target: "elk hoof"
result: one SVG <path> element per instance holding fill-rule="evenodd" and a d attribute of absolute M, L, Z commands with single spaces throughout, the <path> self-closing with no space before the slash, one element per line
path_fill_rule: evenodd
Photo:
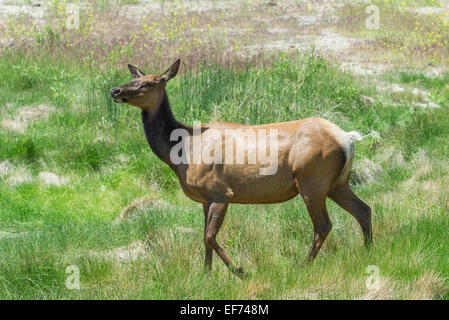
<path fill-rule="evenodd" d="M 210 274 L 212 269 L 211 266 L 207 265 L 204 265 L 204 272 L 208 274 Z"/>
<path fill-rule="evenodd" d="M 235 275 L 241 279 L 245 279 L 249 276 L 248 275 L 241 266 L 237 267 L 232 267 L 231 270 Z"/>

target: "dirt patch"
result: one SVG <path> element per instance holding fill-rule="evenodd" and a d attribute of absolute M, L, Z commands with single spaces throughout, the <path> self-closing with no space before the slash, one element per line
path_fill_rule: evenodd
<path fill-rule="evenodd" d="M 26 16 L 33 19 L 35 23 L 43 24 L 45 22 L 45 18 L 48 12 L 46 6 L 36 1 L 35 3 L 31 4 L 24 4 L 22 0 L 20 6 L 19 4 L 11 3 L 11 1 L 0 0 L 0 21 L 9 19 L 11 17 L 21 17 Z"/>
<path fill-rule="evenodd" d="M 23 237 L 28 235 L 29 234 L 25 232 L 21 232 L 0 230 L 0 240 L 15 238 L 18 238 Z"/>
<path fill-rule="evenodd" d="M 30 172 L 26 169 L 22 167 L 17 167 L 8 160 L 5 160 L 0 163 L 0 178 L 6 178 L 6 183 L 12 187 L 19 186 L 23 184 L 31 182 L 33 178 Z"/>
<path fill-rule="evenodd" d="M 35 106 L 25 107 L 21 108 L 19 114 L 19 118 L 25 121 L 35 121 L 43 119 L 47 117 L 49 113 L 53 111 L 54 109 L 55 108 L 45 105 L 38 105 L 40 106 Z"/>
<path fill-rule="evenodd" d="M 23 184 L 31 182 L 33 178 L 32 179 L 32 175 L 29 172 L 24 170 L 25 171 L 17 172 L 12 176 L 8 178 L 7 183 L 11 186 L 16 187 L 14 186 L 19 186 Z"/>
<path fill-rule="evenodd" d="M 424 71 L 424 74 L 428 77 L 438 77 L 444 72 L 446 72 L 443 68 L 439 67 L 429 67 L 428 69 Z"/>
<path fill-rule="evenodd" d="M 275 35 L 279 35 L 288 33 L 289 31 L 289 29 L 283 28 L 269 28 L 267 29 L 268 33 Z"/>
<path fill-rule="evenodd" d="M 140 17 L 142 14 L 159 13 L 167 13 L 171 11 L 186 13 L 190 12 L 193 13 L 202 13 L 210 11 L 236 10 L 242 6 L 241 2 L 236 0 L 212 1 L 200 0 L 196 1 L 190 0 L 185 1 L 157 1 L 145 2 L 144 4 L 128 5 L 121 6 L 119 14 L 127 17 L 132 16 Z"/>
<path fill-rule="evenodd" d="M 375 75 L 383 73 L 387 68 L 387 66 L 380 64 L 369 63 L 353 62 L 345 62 L 340 65 L 340 70 L 347 72 L 349 72 L 355 75 L 367 76 L 368 75 Z"/>
<path fill-rule="evenodd" d="M 109 251 L 103 252 L 94 251 L 94 250 L 89 251 L 90 256 L 102 259 L 109 259 L 121 263 L 127 263 L 136 261 L 139 259 L 147 257 L 149 254 L 149 247 L 145 242 L 141 241 L 137 241 L 126 246 L 120 247 Z"/>
<path fill-rule="evenodd" d="M 195 229 L 186 227 L 177 227 L 176 230 L 181 233 L 191 233 L 195 232 Z"/>
<path fill-rule="evenodd" d="M 413 94 L 418 96 L 422 96 L 423 98 L 427 98 L 429 94 L 429 92 L 418 88 L 413 88 L 412 91 Z"/>
<path fill-rule="evenodd" d="M 390 91 L 394 93 L 398 93 L 407 91 L 405 90 L 407 89 L 403 87 L 398 84 L 395 83 L 391 84 L 383 83 L 385 84 L 379 84 L 375 87 L 379 91 Z M 410 90 L 413 95 L 421 97 L 423 99 L 427 99 L 429 95 L 429 92 L 425 90 L 417 88 L 412 88 Z"/>
<path fill-rule="evenodd" d="M 61 186 L 67 183 L 68 181 L 69 180 L 65 177 L 61 177 L 55 174 L 55 173 L 43 171 L 44 172 L 40 172 L 38 176 L 40 180 L 46 184 L 46 185 Z"/>
<path fill-rule="evenodd" d="M 46 105 L 41 105 L 37 106 L 33 106 L 25 107 L 21 108 L 16 116 L 12 119 L 6 119 L 1 122 L 1 126 L 11 131 L 20 133 L 24 133 L 28 126 L 34 122 L 42 120 L 47 119 L 49 114 L 54 111 L 54 108 Z"/>
<path fill-rule="evenodd" d="M 413 104 L 418 107 L 425 108 L 441 108 L 441 106 L 440 105 L 435 103 L 431 101 L 425 101 L 427 102 L 417 103 Z"/>
<path fill-rule="evenodd" d="M 279 19 L 282 19 L 287 20 L 291 19 L 295 20 L 298 26 L 300 27 L 316 25 L 320 23 L 322 19 L 322 17 L 317 15 L 304 15 L 300 13 L 292 13 L 294 14 L 284 15 L 279 17 Z"/>
<path fill-rule="evenodd" d="M 324 30 L 322 34 L 318 36 L 315 42 L 316 48 L 325 53 L 329 53 L 329 52 L 333 54 L 338 53 L 342 53 L 342 52 L 350 49 L 358 40 L 351 38 L 326 30 Z"/>
<path fill-rule="evenodd" d="M 124 164 L 128 163 L 130 160 L 131 159 L 127 156 L 123 154 L 119 154 L 121 155 L 117 155 L 115 158 L 119 163 Z"/>
<path fill-rule="evenodd" d="M 429 158 L 424 150 L 420 148 L 417 152 L 413 155 L 412 160 L 416 165 L 424 165 L 428 166 L 430 161 Z"/>
<path fill-rule="evenodd" d="M 440 105 L 430 100 L 429 95 L 431 94 L 427 91 L 419 88 L 405 88 L 395 83 L 391 84 L 387 83 L 376 84 L 376 91 L 384 91 L 392 93 L 402 93 L 409 92 L 414 95 L 416 99 L 415 101 L 422 101 L 420 102 L 415 102 L 411 104 L 416 107 L 425 108 L 440 108 Z"/>
<path fill-rule="evenodd" d="M 5 161 L 0 162 L 0 177 L 3 177 L 7 175 L 12 173 L 13 172 L 15 168 L 13 164 L 7 160 L 3 160 Z"/>
<path fill-rule="evenodd" d="M 344 54 L 344 53 L 352 48 L 352 47 L 358 40 L 351 38 L 326 30 L 325 29 L 321 35 L 309 35 L 311 34 L 291 36 L 285 39 L 281 39 L 269 41 L 262 43 L 252 44 L 244 47 L 242 53 L 243 55 L 248 54 L 253 55 L 265 51 L 285 51 L 289 50 L 308 51 L 313 45 L 316 49 L 316 51 L 326 55 L 335 55 L 339 56 Z"/>
<path fill-rule="evenodd" d="M 367 292 L 359 299 L 364 300 L 390 300 L 394 298 L 395 291 L 397 287 L 397 284 L 393 281 L 387 278 L 380 278 L 376 284 L 371 288 L 367 289 Z"/>
<path fill-rule="evenodd" d="M 31 174 L 28 169 L 15 167 L 8 159 L 0 163 L 0 178 L 8 176 L 10 177 L 5 181 L 11 186 L 18 186 L 22 184 L 31 182 L 33 180 L 33 176 Z M 46 185 L 61 186 L 68 183 L 69 179 L 65 177 L 61 177 L 54 173 L 46 171 L 43 171 L 38 174 L 37 178 Z"/>
<path fill-rule="evenodd" d="M 445 13 L 449 12 L 448 8 L 436 7 L 432 7 L 426 6 L 428 7 L 412 8 L 411 7 L 411 12 L 423 15 L 431 15 Z"/>
<path fill-rule="evenodd" d="M 110 144 L 113 140 L 109 137 L 105 137 L 104 135 L 100 134 L 95 138 L 93 139 L 93 143 L 97 143 Z"/>

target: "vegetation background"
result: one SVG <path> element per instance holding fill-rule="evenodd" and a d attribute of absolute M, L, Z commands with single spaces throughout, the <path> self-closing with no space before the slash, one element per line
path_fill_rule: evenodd
<path fill-rule="evenodd" d="M 447 1 L 309 1 L 279 0 L 179 1 L 101 0 L 77 1 L 1 0 L 0 11 L 0 299 L 449 299 L 449 164 L 449 71 L 449 5 Z M 109 88 L 131 80 L 125 64 L 132 63 L 149 72 L 160 73 L 179 56 L 183 62 L 179 75 L 167 86 L 168 93 L 176 118 L 183 122 L 220 120 L 256 124 L 319 116 L 331 120 L 347 131 L 357 130 L 365 136 L 357 145 L 356 158 L 351 180 L 358 195 L 373 208 L 374 249 L 367 251 L 362 244 L 362 235 L 356 220 L 331 202 L 327 203 L 334 228 L 313 265 L 303 263 L 311 241 L 312 226 L 301 198 L 274 205 L 231 206 L 218 239 L 234 259 L 251 273 L 244 282 L 230 274 L 216 256 L 210 276 L 203 271 L 203 208 L 184 196 L 173 173 L 151 152 L 145 140 L 137 108 L 114 104 L 109 97 Z M 69 266 L 77 266 L 80 277 L 80 289 L 68 289 L 66 282 L 71 275 Z"/>

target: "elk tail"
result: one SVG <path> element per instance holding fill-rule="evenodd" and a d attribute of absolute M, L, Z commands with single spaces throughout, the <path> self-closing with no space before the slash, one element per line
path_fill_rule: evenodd
<path fill-rule="evenodd" d="M 355 156 L 355 140 L 362 140 L 363 136 L 359 132 L 355 131 L 351 131 L 349 132 L 344 132 L 343 136 L 346 136 L 342 140 L 342 147 L 344 155 L 344 164 L 338 178 L 336 182 L 339 185 L 347 182 L 351 168 L 352 168 L 353 160 Z"/>
<path fill-rule="evenodd" d="M 349 131 L 351 132 L 346 132 L 348 138 L 352 140 L 352 141 L 356 140 L 360 140 L 359 141 L 363 139 L 363 136 L 357 131 Z"/>

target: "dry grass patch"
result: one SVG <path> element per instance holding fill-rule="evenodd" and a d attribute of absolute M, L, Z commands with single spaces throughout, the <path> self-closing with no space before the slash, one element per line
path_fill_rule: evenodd
<path fill-rule="evenodd" d="M 156 195 L 149 195 L 144 197 L 136 199 L 124 208 L 121 212 L 119 218 L 120 220 L 132 218 L 145 213 L 149 208 L 153 207 L 159 210 L 162 210 L 170 208 L 170 204 L 163 200 L 158 198 Z"/>
<path fill-rule="evenodd" d="M 411 290 L 408 292 L 407 297 L 408 299 L 419 300 L 431 300 L 443 295 L 447 293 L 449 290 L 448 286 L 445 283 L 445 279 L 438 273 L 432 270 L 426 271 L 411 285 Z"/>
<path fill-rule="evenodd" d="M 53 107 L 46 105 L 40 105 L 36 106 L 32 106 L 24 107 L 20 108 L 18 113 L 14 117 L 13 119 L 6 119 L 1 122 L 1 125 L 8 130 L 23 134 L 29 125 L 37 121 L 41 121 L 47 119 L 49 114 L 55 110 Z"/>
<path fill-rule="evenodd" d="M 47 185 L 60 186 L 64 185 L 68 183 L 68 178 L 63 176 L 59 176 L 55 173 L 46 171 L 43 171 L 38 174 L 38 178 L 44 183 Z"/>
<path fill-rule="evenodd" d="M 110 259 L 116 262 L 121 263 L 130 263 L 135 261 L 149 256 L 149 249 L 148 244 L 142 241 L 138 241 L 128 245 L 104 252 L 100 252 L 92 250 L 88 252 L 90 256 L 102 259 Z"/>
<path fill-rule="evenodd" d="M 367 292 L 359 299 L 364 300 L 390 300 L 395 298 L 396 294 L 396 289 L 398 286 L 397 282 L 385 277 L 380 277 L 377 283 L 367 290 Z"/>

